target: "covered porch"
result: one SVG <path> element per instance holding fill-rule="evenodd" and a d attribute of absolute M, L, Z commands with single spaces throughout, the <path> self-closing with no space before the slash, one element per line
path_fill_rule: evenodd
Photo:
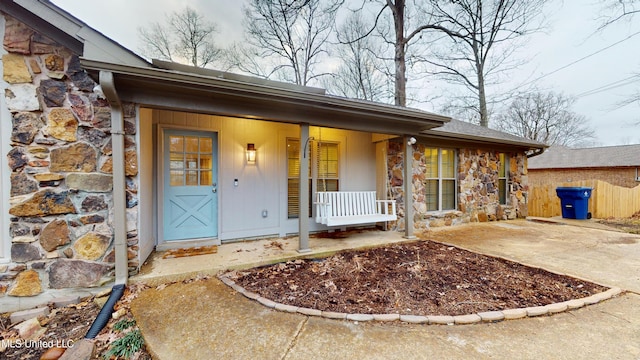
<path fill-rule="evenodd" d="M 254 143 L 248 140 L 236 141 L 249 133 L 260 136 L 253 127 L 265 123 L 283 128 L 278 130 L 269 125 L 269 133 L 276 132 L 277 143 L 274 148 L 281 157 L 286 151 L 285 138 L 298 138 L 298 159 L 305 159 L 312 155 L 308 150 L 309 141 L 327 139 L 331 130 L 364 133 L 371 139 L 378 134 L 404 138 L 407 163 L 405 177 L 411 178 L 412 136 L 446 123 L 450 118 L 417 110 L 346 99 L 328 95 L 322 90 L 163 62 L 154 62 L 155 68 L 145 68 L 83 60 L 82 65 L 100 84 L 111 106 L 114 170 L 114 225 L 116 244 L 124 243 L 130 223 L 124 216 L 126 203 L 118 191 L 126 181 L 122 168 L 125 161 L 126 149 L 122 140 L 116 141 L 122 134 L 123 113 L 133 104 L 136 109 L 136 125 L 138 132 L 140 167 L 139 186 L 146 195 L 140 196 L 140 211 L 136 227 L 140 236 L 140 257 L 143 261 L 154 246 L 167 244 L 167 237 L 160 223 L 167 220 L 158 212 L 162 210 L 162 197 L 167 194 L 162 181 L 167 182 L 171 175 L 163 170 L 173 166 L 161 157 L 167 147 L 159 139 L 166 139 L 163 130 L 198 131 L 210 131 L 219 153 L 214 152 L 212 158 L 220 160 L 207 192 L 214 193 L 214 201 L 224 204 L 224 194 L 217 191 L 240 191 L 241 177 L 229 174 L 237 170 L 226 167 L 224 161 L 237 155 Z M 298 253 L 310 253 L 313 246 L 309 234 L 319 229 L 311 228 L 310 209 L 317 186 L 307 175 L 313 172 L 311 161 L 300 161 L 297 182 L 297 206 L 288 205 L 286 212 L 280 203 L 276 216 L 278 220 L 294 218 L 285 214 L 293 208 L 298 212 L 293 228 L 288 228 L 289 220 L 274 225 L 270 233 L 242 234 L 241 228 L 235 230 L 236 235 L 219 236 L 218 228 L 228 227 L 231 222 L 222 215 L 214 215 L 216 236 L 205 239 L 214 244 L 226 239 L 256 238 L 276 233 L 279 237 L 297 233 L 296 246 Z M 291 184 L 279 180 L 288 178 L 286 168 L 278 163 L 281 159 L 268 159 L 274 165 L 263 168 L 266 179 L 278 179 L 271 190 L 278 192 L 277 201 L 282 202 Z M 159 123 L 156 112 L 197 115 L 194 121 L 186 120 L 179 124 Z M 228 119 L 227 123 L 234 123 L 234 129 L 224 129 L 224 121 L 220 128 L 203 126 L 200 120 L 202 116 Z M 404 237 L 413 238 L 412 207 L 408 206 L 404 215 L 407 220 Z M 358 160 L 358 149 L 345 147 L 343 151 Z M 267 208 L 261 208 L 259 212 L 262 219 L 273 219 Z M 375 189 L 357 189 L 357 180 L 339 190 L 371 190 Z M 410 199 L 412 190 L 410 182 L 406 182 L 405 196 Z M 375 168 L 375 153 L 371 158 L 361 158 Z M 234 220 L 237 224 L 244 215 L 240 212 Z M 358 161 L 352 161 L 349 166 L 358 168 Z M 375 149 L 374 141 L 368 140 L 370 149 Z M 260 152 L 254 162 L 263 162 Z M 216 207 L 216 211 L 224 214 L 225 209 Z M 194 242 L 190 246 L 199 246 L 206 243 Z M 239 134 L 229 141 L 232 132 Z M 226 178 L 215 178 L 216 173 Z M 161 246 L 162 251 L 172 246 Z M 375 177 L 375 170 L 369 175 Z"/>

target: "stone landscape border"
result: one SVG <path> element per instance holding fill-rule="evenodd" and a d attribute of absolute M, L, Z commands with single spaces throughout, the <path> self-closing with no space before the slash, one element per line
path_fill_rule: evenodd
<path fill-rule="evenodd" d="M 551 315 L 581 308 L 588 305 L 592 305 L 619 295 L 623 293 L 622 288 L 613 287 L 606 291 L 586 297 L 542 306 L 483 312 L 472 314 L 452 316 L 440 315 L 416 315 L 347 313 L 323 311 L 316 309 L 300 307 L 278 303 L 247 290 L 225 275 L 221 274 L 217 277 L 225 284 L 249 299 L 256 301 L 264 306 L 280 311 L 327 318 L 332 319 L 358 321 L 380 321 L 384 322 L 393 321 L 399 321 L 408 323 L 430 325 L 463 325 L 487 322 L 494 322 L 546 315 Z"/>

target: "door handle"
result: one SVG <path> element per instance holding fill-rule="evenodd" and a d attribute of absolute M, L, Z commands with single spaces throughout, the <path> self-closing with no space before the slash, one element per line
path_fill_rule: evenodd
<path fill-rule="evenodd" d="M 213 183 L 212 186 L 212 191 L 213 193 L 217 193 L 217 183 Z"/>

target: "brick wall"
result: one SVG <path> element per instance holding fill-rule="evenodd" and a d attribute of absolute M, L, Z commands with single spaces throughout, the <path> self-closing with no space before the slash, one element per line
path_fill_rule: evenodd
<path fill-rule="evenodd" d="M 529 169 L 529 180 L 531 185 L 567 182 L 589 180 L 599 180 L 607 182 L 614 185 L 630 188 L 640 185 L 640 182 L 635 181 L 636 175 L 636 168 L 626 167 L 628 168 L 604 168 L 582 169 Z"/>

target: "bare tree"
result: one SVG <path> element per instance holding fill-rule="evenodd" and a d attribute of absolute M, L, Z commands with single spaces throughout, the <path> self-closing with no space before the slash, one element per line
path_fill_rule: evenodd
<path fill-rule="evenodd" d="M 586 145 L 595 139 L 595 132 L 588 124 L 585 117 L 570 110 L 575 100 L 562 94 L 551 92 L 546 93 L 534 92 L 517 97 L 505 111 L 496 117 L 495 127 L 500 130 L 529 139 L 545 143 L 549 145 L 576 146 Z"/>
<path fill-rule="evenodd" d="M 640 0 L 602 0 L 603 8 L 601 17 L 602 23 L 598 29 L 601 30 L 616 22 L 627 20 L 631 21 L 636 14 L 640 14 Z"/>
<path fill-rule="evenodd" d="M 428 12 L 421 8 L 421 2 L 409 2 L 413 7 L 407 6 L 406 0 L 384 0 L 382 6 L 377 13 L 375 17 L 375 24 L 368 33 L 362 36 L 367 36 L 373 33 L 376 28 L 386 43 L 393 47 L 393 58 L 394 68 L 393 72 L 394 82 L 394 99 L 395 105 L 402 106 L 406 106 L 407 100 L 407 63 L 411 56 L 410 49 L 414 49 L 414 46 L 426 30 L 433 28 L 433 25 L 427 17 Z M 393 28 L 393 34 L 388 34 L 383 24 L 384 16 L 387 10 L 391 13 Z M 364 1 L 361 10 L 366 6 Z"/>
<path fill-rule="evenodd" d="M 373 38 L 364 36 L 369 28 L 365 23 L 360 13 L 352 13 L 339 28 L 337 32 L 338 42 L 336 49 L 336 57 L 341 60 L 341 65 L 331 74 L 332 76 L 325 81 L 325 85 L 330 91 L 349 98 L 355 98 L 378 102 L 384 102 L 390 95 L 387 78 L 383 71 L 384 65 L 377 55 L 383 51 Z"/>
<path fill-rule="evenodd" d="M 236 44 L 231 50 L 227 57 L 231 67 L 257 76 L 270 77 L 274 76 L 280 79 L 302 85 L 306 85 L 312 80 L 325 74 L 317 71 L 322 55 L 326 53 L 327 40 L 330 35 L 338 5 L 334 0 L 329 1 L 313 0 L 250 0 L 248 7 L 245 7 L 245 44 L 241 45 Z"/>
<path fill-rule="evenodd" d="M 631 22 L 636 16 L 640 14 L 640 0 L 602 0 L 603 7 L 601 16 L 602 22 L 597 31 L 602 31 L 606 28 L 615 23 L 626 21 Z M 618 104 L 621 107 L 627 106 L 633 104 L 640 104 L 640 89 L 636 89 L 636 91 Z M 633 123 L 633 125 L 640 125 L 640 118 Z M 640 76 L 640 73 L 635 75 Z"/>
<path fill-rule="evenodd" d="M 206 67 L 219 58 L 221 50 L 214 45 L 213 35 L 216 31 L 216 25 L 208 21 L 193 9 L 186 6 L 181 12 L 174 12 L 166 16 L 166 24 L 153 23 L 148 27 L 138 29 L 140 39 L 143 44 L 141 50 L 142 54 L 149 57 L 164 60 L 180 62 L 186 62 L 197 67 Z"/>
<path fill-rule="evenodd" d="M 449 81 L 463 85 L 475 97 L 475 106 L 464 100 L 462 106 L 476 110 L 480 125 L 488 127 L 489 117 L 487 86 L 492 81 L 499 82 L 498 74 L 511 70 L 520 64 L 512 57 L 518 48 L 516 40 L 539 29 L 541 25 L 535 20 L 540 18 L 544 6 L 547 0 L 469 0 L 449 1 L 429 0 L 433 28 L 445 34 L 450 40 L 449 44 L 434 52 L 433 58 L 425 58 L 424 61 L 435 67 L 434 73 Z"/>
<path fill-rule="evenodd" d="M 407 63 L 411 61 L 412 56 L 411 52 L 426 30 L 433 29 L 433 25 L 428 18 L 428 12 L 422 8 L 423 1 L 409 1 L 409 7 L 405 0 L 362 0 L 360 8 L 352 11 L 365 12 L 374 6 L 374 24 L 361 37 L 350 41 L 357 41 L 368 36 L 381 36 L 384 42 L 393 48 L 393 55 L 389 58 L 393 63 L 395 69 L 391 70 L 394 86 L 394 99 L 395 105 L 406 106 L 407 100 Z M 388 12 L 392 15 L 390 19 L 386 16 Z M 387 28 L 391 24 L 391 31 Z"/>

